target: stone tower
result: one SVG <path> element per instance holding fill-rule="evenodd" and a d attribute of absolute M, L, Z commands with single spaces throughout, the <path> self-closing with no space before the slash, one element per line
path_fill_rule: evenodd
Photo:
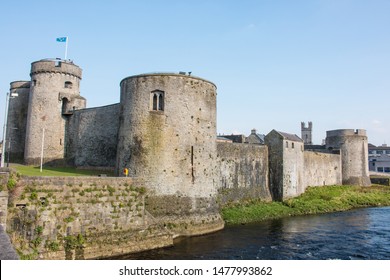
<path fill-rule="evenodd" d="M 26 130 L 27 116 L 29 100 L 30 82 L 28 81 L 15 81 L 10 83 L 10 95 L 16 94 L 16 97 L 9 97 L 9 104 L 7 122 L 7 145 L 6 149 L 7 157 L 9 152 L 9 157 L 12 162 L 23 162 L 24 156 Z"/>
<path fill-rule="evenodd" d="M 340 152 L 342 165 L 342 183 L 345 185 L 352 185 L 367 186 L 371 185 L 368 168 L 368 141 L 366 131 L 362 129 L 352 130 L 354 129 L 342 129 L 338 130 L 327 131 L 326 144 L 326 148 L 331 151 Z"/>
<path fill-rule="evenodd" d="M 217 191 L 216 146 L 216 86 L 210 82 L 190 75 L 161 73 L 132 76 L 124 79 L 120 82 L 121 92 L 120 102 L 121 106 L 116 169 L 121 174 L 125 167 L 129 169 L 129 176 L 144 178 L 146 186 L 159 196 L 154 198 L 152 194 L 147 203 L 149 211 L 155 216 L 169 223 L 186 224 L 186 227 L 176 227 L 175 230 L 181 235 L 202 233 L 201 227 L 206 231 L 223 228 L 223 223 L 218 213 L 215 197 Z M 183 221 L 180 215 L 184 210 L 188 215 Z M 200 231 L 192 232 L 192 227 L 195 223 Z"/>
<path fill-rule="evenodd" d="M 312 145 L 312 122 L 308 122 L 308 127 L 305 126 L 305 122 L 301 122 L 301 137 L 304 142 L 305 145 Z"/>
<path fill-rule="evenodd" d="M 31 85 L 29 97 L 29 103 L 26 134 L 25 159 L 25 164 L 39 164 L 41 155 L 42 143 L 44 143 L 43 152 L 44 163 L 63 164 L 65 156 L 65 147 L 66 139 L 65 128 L 68 116 L 72 115 L 74 109 L 86 108 L 86 100 L 80 96 L 79 89 L 82 71 L 79 67 L 69 60 L 49 59 L 45 59 L 32 63 L 31 71 Z M 44 129 L 44 141 L 42 141 L 43 134 Z"/>
<path fill-rule="evenodd" d="M 280 201 L 300 195 L 305 191 L 304 172 L 304 143 L 297 135 L 273 130 L 265 136 L 265 143 L 268 147 L 269 151 L 269 179 L 270 189 L 273 200 Z"/>

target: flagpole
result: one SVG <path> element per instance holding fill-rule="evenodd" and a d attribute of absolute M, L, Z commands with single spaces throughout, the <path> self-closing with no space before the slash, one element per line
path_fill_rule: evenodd
<path fill-rule="evenodd" d="M 64 58 L 66 61 L 67 57 L 67 51 L 69 38 L 67 37 L 66 36 L 66 41 L 65 54 L 65 58 Z"/>

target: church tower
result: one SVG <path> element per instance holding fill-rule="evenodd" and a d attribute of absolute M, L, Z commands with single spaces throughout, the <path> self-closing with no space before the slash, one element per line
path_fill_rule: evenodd
<path fill-rule="evenodd" d="M 308 127 L 305 126 L 305 122 L 301 122 L 301 137 L 304 142 L 305 145 L 312 145 L 312 123 L 310 120 L 308 123 Z"/>

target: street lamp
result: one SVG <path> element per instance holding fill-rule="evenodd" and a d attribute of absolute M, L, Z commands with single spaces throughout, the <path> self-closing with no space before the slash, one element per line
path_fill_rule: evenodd
<path fill-rule="evenodd" d="M 12 141 L 11 136 L 10 134 L 8 141 L 8 146 L 7 161 L 7 167 L 9 167 L 10 161 L 11 147 Z M 11 130 L 16 130 L 19 128 L 11 128 Z"/>
<path fill-rule="evenodd" d="M 5 153 L 6 141 L 7 127 L 8 115 L 9 99 L 15 97 L 19 96 L 18 95 L 17 93 L 7 93 L 6 96 L 6 104 L 4 121 L 3 132 L 3 143 L 2 148 L 1 163 L 0 167 L 4 167 L 5 157 Z"/>

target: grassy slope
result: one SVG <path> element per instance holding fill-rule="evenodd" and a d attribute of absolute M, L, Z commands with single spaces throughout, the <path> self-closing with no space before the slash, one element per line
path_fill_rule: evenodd
<path fill-rule="evenodd" d="M 287 200 L 283 202 L 269 202 L 253 201 L 225 207 L 222 211 L 223 218 L 227 224 L 233 224 L 246 223 L 290 216 L 310 214 L 325 213 L 339 211 L 343 211 L 355 208 L 374 206 L 390 206 L 390 187 L 380 186 L 376 185 L 371 187 L 339 186 L 313 187 L 308 188 L 305 193 L 298 197 Z"/>
<path fill-rule="evenodd" d="M 13 164 L 11 167 L 15 169 L 19 174 L 29 176 L 96 176 L 100 174 L 107 174 L 107 176 L 113 176 L 112 172 L 108 171 L 90 170 L 78 169 L 70 167 L 44 167 L 41 173 L 40 171 L 40 167 Z"/>

